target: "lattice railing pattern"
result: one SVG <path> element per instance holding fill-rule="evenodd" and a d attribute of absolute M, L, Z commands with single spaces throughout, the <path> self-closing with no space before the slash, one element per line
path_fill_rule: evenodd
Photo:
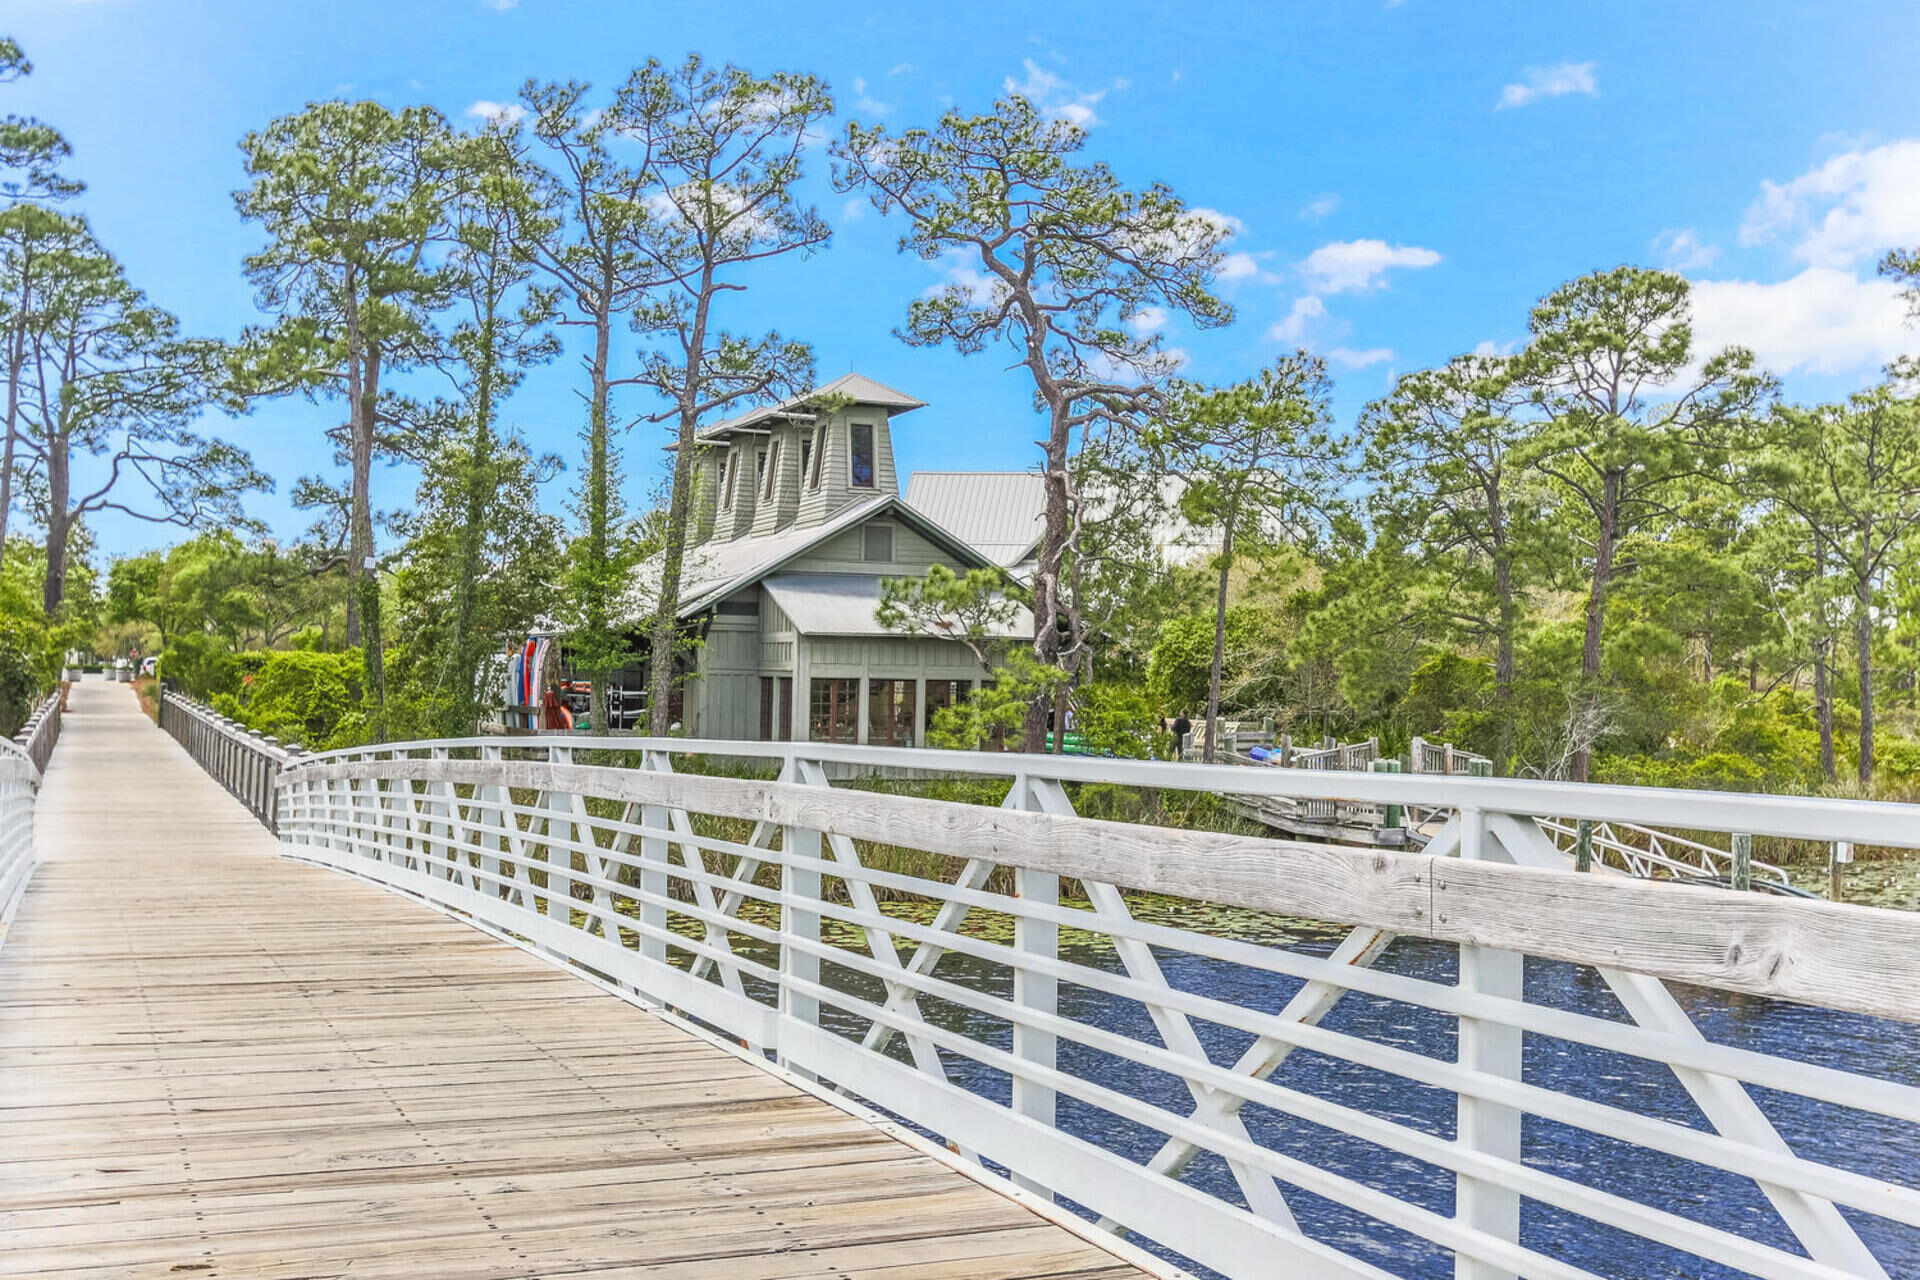
<path fill-rule="evenodd" d="M 1068 784 L 1114 762 L 965 757 L 973 772 L 1011 774 L 999 809 L 828 785 L 828 764 L 857 762 L 859 748 L 558 739 L 407 744 L 293 761 L 279 779 L 279 830 L 288 853 L 386 884 L 727 1033 L 793 1070 L 907 1119 L 978 1162 L 1228 1276 L 1609 1276 L 1608 1242 L 1636 1238 L 1677 1275 L 1745 1274 L 1794 1280 L 1897 1274 L 1875 1251 L 1901 1253 L 1920 1225 L 1915 1173 L 1860 1166 L 1859 1133 L 1920 1152 L 1920 1089 L 1871 1063 L 1799 1061 L 1704 1035 L 1665 983 L 1684 982 L 1882 1018 L 1920 1019 L 1920 919 L 1895 913 L 1570 873 L 1535 812 L 1602 818 L 1609 805 L 1768 833 L 1920 844 L 1920 810 L 1822 802 L 1794 811 L 1755 797 L 1700 797 L 1474 779 L 1425 779 L 1407 798 L 1431 804 L 1450 785 L 1456 817 L 1419 856 L 1096 821 L 1075 815 Z M 1141 917 L 1142 890 L 1187 920 L 1227 907 L 1342 923 L 1349 930 L 1326 955 Z M 1618 1189 L 1538 1150 L 1539 1124 L 1694 1172 L 1653 1193 Z M 1641 1063 L 1691 1119 L 1636 1092 L 1536 1070 L 1542 1055 Z M 1617 1012 L 1529 999 L 1529 965 L 1582 965 Z M 777 765 L 773 781 L 675 771 L 688 745 Z M 1252 770 L 1145 765 L 1157 785 L 1203 789 Z M 1771 1117 L 1786 1098 L 1837 1118 L 1830 1129 L 1783 1137 Z M 1328 793 L 1379 803 L 1407 778 L 1328 778 Z M 1431 1043 L 1358 1028 L 1343 1012 L 1384 1007 L 1386 1024 L 1433 1027 Z M 1308 1209 L 1331 1201 L 1361 1225 L 1347 1234 L 1302 1228 Z M 1760 1222 L 1715 1213 L 1720 1195 L 1749 1198 Z M 1545 1232 L 1535 1211 L 1591 1224 L 1587 1231 Z M 910 753 L 925 768 L 955 764 L 942 753 Z M 1432 971 L 1382 960 L 1393 955 L 1426 956 Z"/>

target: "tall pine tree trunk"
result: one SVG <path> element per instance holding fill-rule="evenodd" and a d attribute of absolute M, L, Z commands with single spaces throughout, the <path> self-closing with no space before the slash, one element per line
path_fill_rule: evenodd
<path fill-rule="evenodd" d="M 350 636 L 357 619 L 369 700 L 375 709 L 374 733 L 376 738 L 384 737 L 385 687 L 379 576 L 374 562 L 375 545 L 370 502 L 370 475 L 377 417 L 377 402 L 382 356 L 377 346 L 369 344 L 365 351 L 362 382 L 352 425 L 352 520 L 350 562 L 358 576 L 349 604 L 357 604 L 357 618 L 350 612 L 349 621 Z"/>
<path fill-rule="evenodd" d="M 64 599 L 68 570 L 68 549 L 73 519 L 69 505 L 71 497 L 70 439 L 64 421 L 47 441 L 46 468 L 48 514 L 45 543 L 46 568 L 43 583 L 43 610 L 50 621 Z"/>
<path fill-rule="evenodd" d="M 681 388 L 677 442 L 668 518 L 663 549 L 660 595 L 650 634 L 650 732 L 655 736 L 665 735 L 670 724 L 670 706 L 678 632 L 678 604 L 690 518 L 700 395 L 703 382 L 702 358 L 713 290 L 713 276 L 709 268 L 703 274 L 686 352 L 687 364 Z"/>
<path fill-rule="evenodd" d="M 0 565 L 4 564 L 13 495 L 14 464 L 18 434 L 20 394 L 20 381 L 25 369 L 25 343 L 28 311 L 31 305 L 31 289 L 29 281 L 23 279 L 19 307 L 9 336 L 7 360 L 8 388 L 4 427 L 4 445 L 0 447 Z"/>
<path fill-rule="evenodd" d="M 1591 743 L 1586 739 L 1590 724 L 1585 713 L 1594 706 L 1598 693 L 1605 612 L 1616 547 L 1619 507 L 1620 475 L 1609 471 L 1603 478 L 1601 503 L 1598 516 L 1593 573 L 1586 613 L 1581 670 L 1583 688 L 1581 692 L 1582 714 L 1577 716 L 1571 731 L 1581 736 L 1571 756 L 1570 777 L 1574 782 L 1589 781 L 1591 764 Z"/>
<path fill-rule="evenodd" d="M 468 459 L 460 535 L 458 579 L 455 585 L 455 605 L 449 653 L 459 691 L 456 711 L 461 722 L 457 732 L 472 733 L 477 726 L 479 652 L 474 639 L 478 586 L 482 566 L 489 499 L 495 490 L 493 470 L 493 405 L 495 362 L 495 321 L 491 299 L 483 322 L 473 404 L 473 435 Z"/>
<path fill-rule="evenodd" d="M 1831 684 L 1830 661 L 1833 641 L 1831 636 L 1824 634 L 1815 640 L 1813 647 L 1815 709 L 1820 741 L 1820 761 L 1823 779 L 1830 783 L 1837 779 L 1834 715 L 1834 703 Z"/>
<path fill-rule="evenodd" d="M 1223 682 L 1224 650 L 1230 577 L 1233 560 L 1234 526 L 1237 514 L 1230 507 L 1224 529 L 1217 584 L 1213 642 L 1205 723 L 1207 736 L 1202 760 L 1207 763 L 1215 762 L 1219 728 L 1219 712 Z"/>
<path fill-rule="evenodd" d="M 583 595 L 583 612 L 592 660 L 589 718 L 598 733 L 610 732 L 607 684 L 611 674 L 606 654 L 611 610 L 608 596 L 611 549 L 611 475 L 609 431 L 609 402 L 610 314 L 604 310 L 594 317 L 594 345 L 589 367 L 590 377 L 587 492 L 584 499 L 589 569 Z"/>
<path fill-rule="evenodd" d="M 1863 572 L 1855 576 L 1855 652 L 1860 706 L 1859 751 L 1857 766 L 1857 779 L 1863 786 L 1870 785 L 1873 776 L 1875 732 L 1873 694 L 1871 606 L 1873 593 L 1871 572 Z"/>
<path fill-rule="evenodd" d="M 1517 627 L 1517 606 L 1513 590 L 1511 556 L 1504 547 L 1496 547 L 1494 562 L 1497 603 L 1495 679 L 1495 699 L 1497 711 L 1497 768 L 1504 773 L 1511 763 L 1515 728 L 1513 724 L 1513 683 L 1515 667 L 1515 634 Z"/>
<path fill-rule="evenodd" d="M 1071 434 L 1064 402 L 1051 406 L 1049 435 L 1045 447 L 1046 467 L 1043 482 L 1045 524 L 1034 580 L 1034 656 L 1044 666 L 1057 667 L 1067 641 L 1060 626 L 1066 614 L 1061 573 L 1072 519 L 1068 474 Z M 1022 750 L 1033 754 L 1044 751 L 1053 689 L 1037 690 L 1023 721 Z"/>

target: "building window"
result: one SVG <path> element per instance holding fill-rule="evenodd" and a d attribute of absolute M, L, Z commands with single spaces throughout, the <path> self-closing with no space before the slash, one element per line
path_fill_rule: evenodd
<path fill-rule="evenodd" d="M 755 480 L 757 488 L 764 489 L 765 485 L 765 479 L 768 469 L 768 450 L 756 450 L 756 467 Z"/>
<path fill-rule="evenodd" d="M 893 558 L 893 529 L 891 525 L 871 523 L 863 527 L 864 544 L 863 549 L 863 559 L 868 562 L 890 562 Z"/>
<path fill-rule="evenodd" d="M 766 480 L 763 486 L 763 499 L 771 500 L 778 471 L 780 442 L 776 439 L 772 444 L 770 453 L 764 451 L 761 455 L 762 471 Z"/>
<path fill-rule="evenodd" d="M 760 737 L 761 741 L 790 741 L 792 736 L 792 677 L 762 676 L 761 680 Z"/>
<path fill-rule="evenodd" d="M 809 487 L 815 491 L 821 487 L 823 463 L 825 451 L 825 423 L 815 428 L 811 444 L 812 466 L 810 474 Z"/>
<path fill-rule="evenodd" d="M 850 429 L 850 485 L 855 488 L 875 488 L 874 461 L 874 427 L 869 424 L 851 424 Z"/>
<path fill-rule="evenodd" d="M 717 490 L 723 497 L 729 506 L 731 501 L 725 498 L 728 488 L 730 455 L 722 452 L 718 464 L 718 473 Z"/>
<path fill-rule="evenodd" d="M 856 743 L 858 734 L 858 680 L 853 678 L 814 678 L 810 687 L 809 737 L 811 741 L 834 743 Z"/>
<path fill-rule="evenodd" d="M 868 744 L 909 747 L 914 743 L 914 681 L 910 679 L 871 679 L 869 683 Z"/>
<path fill-rule="evenodd" d="M 971 693 L 973 683 L 969 680 L 929 679 L 926 683 L 926 704 L 924 710 L 923 733 L 931 731 L 937 711 L 945 707 L 956 706 L 966 701 Z"/>
<path fill-rule="evenodd" d="M 731 465 L 731 453 L 723 466 L 723 504 L 726 509 L 732 510 L 739 466 Z"/>

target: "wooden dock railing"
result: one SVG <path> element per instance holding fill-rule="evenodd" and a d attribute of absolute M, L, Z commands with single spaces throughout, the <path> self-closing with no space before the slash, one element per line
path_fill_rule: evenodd
<path fill-rule="evenodd" d="M 12 742 L 0 738 L 0 933 L 10 921 L 35 865 L 35 800 L 41 776 L 59 733 L 63 704 L 61 692 L 57 690 L 39 703 Z"/>
<path fill-rule="evenodd" d="M 159 726 L 184 746 L 200 765 L 271 830 L 277 830 L 275 806 L 279 771 L 295 756 L 274 737 L 267 737 L 178 693 L 164 692 L 159 705 Z"/>
<path fill-rule="evenodd" d="M 1639 823 L 1873 845 L 1920 846 L 1920 807 L 1437 776 L 1312 772 L 794 744 L 567 738 L 409 743 L 277 760 L 223 727 L 196 720 L 185 740 L 232 772 L 277 764 L 276 821 L 287 853 L 385 885 L 601 982 L 680 1011 L 819 1081 L 899 1116 L 1023 1184 L 1229 1276 L 1388 1276 L 1417 1254 L 1472 1280 L 1608 1275 L 1607 1242 L 1628 1239 L 1759 1277 L 1812 1280 L 1899 1274 L 1878 1256 L 1920 1227 L 1916 1177 L 1861 1167 L 1860 1133 L 1911 1142 L 1920 1125 L 1920 1092 L 1867 1055 L 1814 1061 L 1703 1034 L 1668 982 L 1884 1019 L 1920 1022 L 1920 916 L 1570 871 L 1538 820 Z M 1249 778 L 1312 798 L 1450 808 L 1454 818 L 1420 855 L 1103 822 L 1075 815 L 1069 787 L 1095 781 L 1198 791 L 1245 790 Z M 1683 1176 L 1666 1196 L 1631 1195 L 1522 1143 L 1540 1124 L 1746 1188 L 1776 1216 L 1771 1231 L 1722 1213 Z M 1223 907 L 1340 923 L 1349 932 L 1324 956 L 1138 917 L 1134 890 L 1204 907 L 1164 919 L 1197 920 Z M 998 809 L 830 785 L 829 770 L 883 763 L 1008 780 Z M 1635 1063 L 1685 1094 L 1694 1123 L 1623 1093 L 1537 1071 L 1541 1053 Z M 1586 967 L 1605 1003 L 1578 1009 L 1529 993 L 1527 956 Z M 1357 1031 L 1336 1014 L 1346 1000 L 1439 1026 L 1435 1044 Z M 1443 1123 L 1329 1088 L 1329 1080 L 1390 1083 L 1382 1098 L 1443 1098 Z M 774 780 L 675 771 L 691 754 L 778 769 Z M 1445 952 L 1441 973 L 1378 964 L 1396 939 Z M 1338 1234 L 1302 1229 L 1301 1216 L 1329 1201 L 1373 1225 Z M 1857 1123 L 1793 1127 L 1793 1146 L 1774 1124 L 1782 1099 Z M 1548 1239 L 1524 1202 L 1593 1227 Z M 1355 1165 L 1325 1156 L 1342 1142 L 1377 1154 Z M 1425 1171 L 1408 1184 L 1373 1173 L 1392 1166 Z M 1060 900 L 1062 880 L 1080 885 L 1085 903 Z M 1092 1004 L 1139 1015 L 1090 1018 Z M 1392 1245 L 1355 1248 L 1370 1230 Z"/>

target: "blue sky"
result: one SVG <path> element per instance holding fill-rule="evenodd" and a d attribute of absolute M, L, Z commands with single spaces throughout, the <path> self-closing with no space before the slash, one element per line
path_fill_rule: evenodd
<path fill-rule="evenodd" d="M 200 335 L 231 337 L 258 318 L 239 263 L 259 237 L 232 212 L 243 133 L 330 95 L 431 103 L 461 121 L 480 103 L 510 101 L 525 78 L 584 79 L 609 88 L 648 55 L 674 62 L 690 49 L 756 69 L 811 70 L 829 79 L 844 113 L 897 125 L 929 123 L 948 105 L 979 111 L 1011 86 L 1090 127 L 1090 151 L 1135 185 L 1158 179 L 1237 226 L 1223 287 L 1240 311 L 1230 330 L 1168 334 L 1198 378 L 1236 380 L 1296 343 L 1328 355 L 1343 425 L 1400 374 L 1478 347 L 1517 344 L 1533 301 L 1565 278 L 1625 261 L 1677 267 L 1694 279 L 1702 340 L 1751 344 L 1798 398 L 1836 396 L 1871 381 L 1885 360 L 1920 343 L 1873 261 L 1890 245 L 1920 246 L 1920 79 L 1912 73 L 1920 6 L 1905 3 L 1459 3 L 1432 0 L 1243 4 L 1063 0 L 1043 6 L 629 3 L 552 0 L 217 3 L 212 0 L 9 0 L 0 27 L 25 44 L 37 74 L 3 93 L 0 110 L 42 115 L 70 136 L 86 212 L 141 286 Z M 838 231 L 826 253 L 765 270 L 730 314 L 739 328 L 775 327 L 815 343 L 822 380 L 856 368 L 931 402 L 896 433 L 903 470 L 1030 467 L 1038 426 L 1021 380 L 997 358 L 908 349 L 891 335 L 909 300 L 941 278 L 940 269 L 894 253 L 896 227 L 831 192 L 819 155 L 808 186 Z M 286 400 L 218 428 L 249 448 L 280 485 L 253 508 L 284 535 L 306 523 L 286 502 L 295 476 L 329 468 L 321 432 L 337 411 Z M 570 355 L 530 379 L 507 413 L 539 449 L 577 455 L 577 366 Z M 661 428 L 640 426 L 626 441 L 636 502 L 657 478 Z M 97 529 L 109 553 L 172 541 L 177 533 L 116 518 Z M 405 503 L 413 477 L 393 470 L 375 479 L 382 506 Z M 637 390 L 619 407 L 635 415 L 655 407 Z"/>

